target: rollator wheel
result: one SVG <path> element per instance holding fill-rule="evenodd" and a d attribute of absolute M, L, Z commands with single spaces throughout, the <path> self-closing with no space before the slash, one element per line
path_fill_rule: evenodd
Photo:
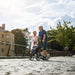
<path fill-rule="evenodd" d="M 39 61 L 40 61 L 39 55 L 36 55 L 36 60 Z"/>
<path fill-rule="evenodd" d="M 29 58 L 29 60 L 33 61 L 35 59 L 33 58 Z"/>
<path fill-rule="evenodd" d="M 37 61 L 40 61 L 40 58 L 36 58 Z"/>

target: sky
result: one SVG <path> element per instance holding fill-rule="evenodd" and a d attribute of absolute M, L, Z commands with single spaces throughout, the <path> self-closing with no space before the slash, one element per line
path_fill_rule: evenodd
<path fill-rule="evenodd" d="M 6 24 L 6 30 L 12 31 L 10 30 L 18 28 L 23 29 L 27 27 L 28 27 L 29 31 L 31 31 L 31 32 L 35 30 L 39 31 L 38 30 L 38 28 L 41 24 L 43 26 L 45 30 L 49 30 L 51 25 L 54 29 L 56 26 L 58 21 L 60 20 L 62 22 L 63 20 L 70 21 L 71 21 L 73 26 L 75 26 L 75 0 L 0 0 L 0 27 L 2 24 Z"/>

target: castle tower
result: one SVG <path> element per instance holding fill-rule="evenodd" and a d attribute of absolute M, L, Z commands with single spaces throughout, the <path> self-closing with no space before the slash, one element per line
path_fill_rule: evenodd
<path fill-rule="evenodd" d="M 2 24 L 2 28 L 5 32 L 5 24 Z"/>

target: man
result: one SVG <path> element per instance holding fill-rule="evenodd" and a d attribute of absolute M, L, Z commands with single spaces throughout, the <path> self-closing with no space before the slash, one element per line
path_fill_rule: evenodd
<path fill-rule="evenodd" d="M 47 33 L 45 30 L 44 31 L 42 26 L 39 26 L 39 35 L 41 42 L 43 50 L 43 60 L 46 60 L 47 54 L 46 48 L 47 44 Z"/>

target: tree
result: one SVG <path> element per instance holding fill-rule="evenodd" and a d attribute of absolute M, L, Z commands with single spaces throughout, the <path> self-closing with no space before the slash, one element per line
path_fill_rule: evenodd
<path fill-rule="evenodd" d="M 25 45 L 25 48 L 27 48 L 28 44 L 28 40 L 25 36 L 24 38 L 24 34 L 22 33 L 22 29 L 15 29 L 11 31 L 14 35 L 15 37 L 15 44 L 18 44 Z M 24 48 L 23 46 L 15 46 L 15 54 L 18 49 L 18 55 L 22 55 Z M 28 31 L 27 27 L 26 29 L 23 30 L 27 32 L 28 32 Z"/>
<path fill-rule="evenodd" d="M 55 32 L 55 30 L 48 30 L 47 33 L 48 34 L 48 43 L 47 43 L 47 47 L 49 49 L 63 50 L 63 46 L 62 45 L 60 45 L 60 43 L 58 41 L 55 40 L 55 38 L 53 37 L 55 35 L 56 32 Z M 52 34 L 52 32 L 54 33 Z M 54 31 L 54 32 L 53 31 Z"/>
<path fill-rule="evenodd" d="M 52 29 L 51 27 L 51 36 L 49 36 L 54 38 L 48 41 L 54 41 L 55 40 L 60 43 L 63 47 L 69 47 L 69 48 L 71 51 L 74 47 L 75 49 L 75 38 L 74 40 L 75 36 L 75 27 L 74 27 L 71 25 L 70 24 L 72 23 L 70 22 L 64 21 L 62 26 L 60 20 L 57 24 L 57 28 L 56 29 Z M 68 26 L 69 24 L 70 26 Z"/>

